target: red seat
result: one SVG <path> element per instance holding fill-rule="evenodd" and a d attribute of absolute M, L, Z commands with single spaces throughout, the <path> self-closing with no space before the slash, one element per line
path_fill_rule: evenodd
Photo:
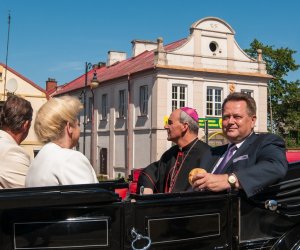
<path fill-rule="evenodd" d="M 140 175 L 143 169 L 144 168 L 138 168 L 140 169 L 135 169 L 131 170 L 131 174 L 132 180 L 129 185 L 129 189 L 130 193 L 136 194 L 137 192 L 137 183 Z"/>
<path fill-rule="evenodd" d="M 286 155 L 288 162 L 293 162 L 300 161 L 300 151 L 288 151 L 287 150 Z"/>
<path fill-rule="evenodd" d="M 119 189 L 115 189 L 115 193 L 119 194 L 119 196 L 123 201 L 126 197 L 128 192 L 128 188 L 121 188 Z"/>

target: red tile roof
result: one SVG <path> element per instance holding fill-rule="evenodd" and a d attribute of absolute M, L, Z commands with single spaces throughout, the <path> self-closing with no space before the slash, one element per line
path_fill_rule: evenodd
<path fill-rule="evenodd" d="M 126 75 L 135 73 L 154 68 L 155 67 L 154 62 L 154 50 L 150 51 L 145 51 L 135 57 L 129 58 L 125 60 L 116 63 L 110 66 L 102 67 L 96 69 L 97 78 L 100 83 L 121 77 L 128 76 Z M 76 79 L 64 85 L 58 87 L 57 91 L 53 93 L 54 96 L 69 92 L 75 90 L 77 90 L 84 87 L 85 79 L 85 73 Z M 169 44 L 164 47 L 165 51 L 169 51 L 175 49 L 179 47 L 187 41 L 186 38 Z M 94 69 L 93 69 L 88 72 L 88 85 L 93 77 Z"/>
<path fill-rule="evenodd" d="M 13 69 L 7 66 L 7 70 L 11 72 L 19 77 L 28 83 L 42 92 L 46 94 L 46 91 L 42 88 L 36 84 L 32 81 L 27 78 L 19 73 Z M 6 68 L 5 64 L 1 63 L 0 64 L 2 66 L 4 67 L 2 68 Z"/>

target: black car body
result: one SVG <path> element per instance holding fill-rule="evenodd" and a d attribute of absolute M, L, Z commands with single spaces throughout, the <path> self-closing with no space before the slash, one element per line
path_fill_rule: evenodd
<path fill-rule="evenodd" d="M 197 192 L 191 192 L 170 194 L 140 195 L 132 194 L 123 201 L 114 191 L 120 188 L 128 187 L 128 183 L 121 181 L 110 181 L 97 184 L 0 190 L 0 250 L 23 249 L 86 249 L 189 249 L 272 249 L 300 249 L 300 162 L 289 164 L 289 169 L 286 179 L 279 183 L 267 188 L 261 193 L 251 199 L 247 199 L 242 192 L 223 193 Z"/>

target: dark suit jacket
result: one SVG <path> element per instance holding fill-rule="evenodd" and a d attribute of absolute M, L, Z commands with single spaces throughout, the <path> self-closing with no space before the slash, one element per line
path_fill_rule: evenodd
<path fill-rule="evenodd" d="M 287 170 L 288 164 L 286 157 L 285 143 L 281 138 L 273 134 L 256 134 L 254 133 L 248 137 L 223 169 L 223 173 L 235 173 L 238 179 L 240 184 L 248 197 L 250 197 L 261 191 L 265 187 L 277 182 L 285 176 Z M 202 161 L 201 166 L 209 172 L 211 172 L 218 161 L 227 149 L 228 145 L 225 145 L 217 147 L 211 149 L 211 155 L 207 157 Z"/>

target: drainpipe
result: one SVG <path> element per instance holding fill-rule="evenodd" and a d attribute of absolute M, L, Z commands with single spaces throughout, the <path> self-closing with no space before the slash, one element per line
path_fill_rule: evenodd
<path fill-rule="evenodd" d="M 132 128 L 132 120 L 131 103 L 131 87 L 130 80 L 131 82 L 131 77 L 130 72 L 127 77 L 128 89 L 128 106 L 127 127 L 127 162 L 125 168 L 125 176 L 127 179 L 130 174 L 130 168 L 131 170 L 130 164 L 132 163 L 131 159 L 132 151 L 132 139 L 133 141 L 132 135 L 133 137 Z"/>

